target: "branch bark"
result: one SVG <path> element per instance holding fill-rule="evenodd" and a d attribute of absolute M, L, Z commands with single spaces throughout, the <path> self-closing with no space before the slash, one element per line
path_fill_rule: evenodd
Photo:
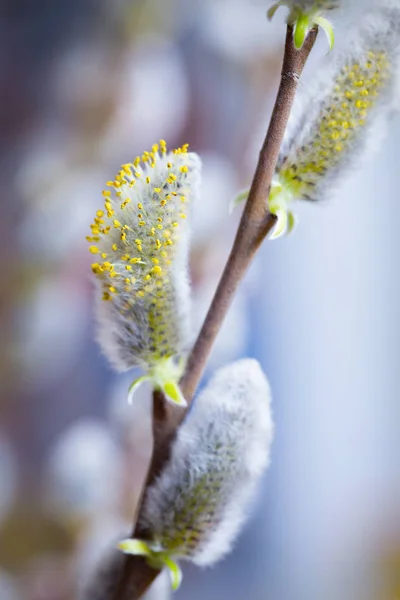
<path fill-rule="evenodd" d="M 297 51 L 293 43 L 293 28 L 288 25 L 280 85 L 269 127 L 262 147 L 250 190 L 232 249 L 205 321 L 189 357 L 186 370 L 180 385 L 186 400 L 190 404 L 207 362 L 212 347 L 237 289 L 260 246 L 275 224 L 276 219 L 268 210 L 267 201 L 276 164 L 298 85 L 302 72 L 317 36 L 318 30 L 314 29 L 310 31 L 301 50 Z M 155 392 L 153 398 L 153 437 L 154 443 L 152 459 L 142 497 L 150 484 L 154 481 L 169 458 L 171 444 L 176 432 L 186 413 L 165 402 L 162 394 Z M 156 578 L 159 572 L 151 567 L 140 557 L 127 557 L 122 577 L 116 590 L 113 600 L 138 600 Z M 133 537 L 145 539 L 146 535 L 138 523 L 133 532 Z"/>

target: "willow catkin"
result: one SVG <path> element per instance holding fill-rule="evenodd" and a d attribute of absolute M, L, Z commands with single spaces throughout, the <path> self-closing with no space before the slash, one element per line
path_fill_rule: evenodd
<path fill-rule="evenodd" d="M 105 206 L 97 212 L 88 237 L 89 250 L 95 258 L 92 267 L 96 282 L 98 339 L 103 351 L 117 370 L 121 371 L 140 366 L 162 390 L 166 383 L 176 383 L 181 373 L 177 363 L 187 350 L 190 337 L 190 292 L 188 280 L 188 268 L 190 217 L 190 206 L 198 194 L 201 163 L 197 154 L 187 152 L 187 145 L 168 153 L 165 142 L 161 140 L 159 145 L 154 145 L 151 152 L 146 152 L 131 163 L 123 165 L 113 181 L 107 183 L 108 189 L 103 192 Z"/>
<path fill-rule="evenodd" d="M 211 565 L 224 556 L 230 549 L 248 513 L 260 479 L 269 462 L 273 428 L 270 405 L 270 389 L 266 378 L 257 361 L 246 359 L 228 366 L 220 370 L 196 400 L 193 409 L 179 430 L 172 449 L 171 458 L 155 483 L 148 490 L 140 516 L 141 528 L 148 533 L 146 538 L 148 546 L 153 553 L 172 558 L 189 560 L 199 565 Z M 126 540 L 119 546 L 128 553 L 130 540 Z"/>
<path fill-rule="evenodd" d="M 369 145 L 374 144 L 381 135 L 392 109 L 398 90 L 400 35 L 400 2 L 383 2 L 379 7 L 364 17 L 358 24 L 342 50 L 331 54 L 320 71 L 315 85 L 301 90 L 298 97 L 300 108 L 291 120 L 289 131 L 284 142 L 274 176 L 269 204 L 271 212 L 281 217 L 285 215 L 290 201 L 295 199 L 316 201 L 323 200 L 344 176 L 348 170 L 353 168 L 364 154 Z M 283 218 L 277 229 L 281 234 L 286 224 Z"/>

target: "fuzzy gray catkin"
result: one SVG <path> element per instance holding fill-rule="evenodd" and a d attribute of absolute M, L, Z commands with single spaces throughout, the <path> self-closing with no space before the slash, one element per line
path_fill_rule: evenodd
<path fill-rule="evenodd" d="M 294 199 L 315 200 L 324 199 L 351 167 L 357 163 L 371 141 L 380 137 L 393 107 L 398 91 L 400 44 L 400 2 L 383 1 L 379 6 L 365 16 L 349 36 L 342 49 L 331 54 L 320 69 L 317 84 L 308 89 L 304 86 L 299 92 L 298 99 L 301 108 L 292 116 L 275 172 L 269 201 L 270 211 L 276 214 L 284 212 L 289 202 Z"/>
<path fill-rule="evenodd" d="M 270 447 L 273 435 L 273 426 L 270 407 L 270 391 L 268 382 L 259 365 L 255 360 L 246 359 L 235 363 L 220 370 L 196 400 L 193 409 L 180 429 L 173 447 L 170 460 L 158 479 L 148 490 L 140 517 L 141 525 L 149 534 L 151 541 L 149 546 L 178 559 L 187 559 L 199 565 L 211 565 L 229 551 L 246 516 L 261 476 L 269 463 Z"/>

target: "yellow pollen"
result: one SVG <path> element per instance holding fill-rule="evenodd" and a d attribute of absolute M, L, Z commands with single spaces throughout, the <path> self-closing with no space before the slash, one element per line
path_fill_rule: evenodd
<path fill-rule="evenodd" d="M 98 254 L 99 252 L 99 248 L 98 250 L 97 246 L 91 246 L 90 245 L 89 250 L 92 254 Z"/>
<path fill-rule="evenodd" d="M 188 173 L 189 169 L 188 166 L 185 165 L 181 167 L 180 170 L 183 173 Z"/>

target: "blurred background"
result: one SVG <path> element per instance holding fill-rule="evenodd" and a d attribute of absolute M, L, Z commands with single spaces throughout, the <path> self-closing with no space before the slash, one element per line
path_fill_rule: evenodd
<path fill-rule="evenodd" d="M 202 197 L 195 211 L 191 269 L 197 329 L 208 306 L 231 244 L 239 214 L 228 216 L 228 205 L 237 190 L 249 184 L 277 90 L 285 31 L 283 10 L 271 26 L 266 20 L 267 0 L 0 0 L 0 164 L 1 194 L 0 245 L 0 600 L 73 600 L 104 550 L 128 532 L 150 453 L 149 397 L 142 389 L 133 407 L 126 407 L 126 392 L 133 374 L 117 376 L 111 371 L 95 343 L 89 255 L 85 239 L 105 183 L 119 167 L 163 137 L 171 147 L 188 142 L 204 161 Z M 208 572 L 184 567 L 184 579 L 177 600 L 243 600 L 400 600 L 400 388 L 399 369 L 400 325 L 400 278 L 397 261 L 400 254 L 399 156 L 400 120 L 393 120 L 385 143 L 360 169 L 338 185 L 335 199 L 321 206 L 299 206 L 300 226 L 290 238 L 266 243 L 242 286 L 218 340 L 208 372 L 243 355 L 258 358 L 269 376 L 273 390 L 276 430 L 272 463 L 253 515 L 230 557 Z M 306 86 L 327 46 L 321 35 L 302 84 Z M 150 598 L 168 599 L 168 581 L 160 581 Z M 361 10 L 366 4 L 361 0 L 353 6 Z"/>

